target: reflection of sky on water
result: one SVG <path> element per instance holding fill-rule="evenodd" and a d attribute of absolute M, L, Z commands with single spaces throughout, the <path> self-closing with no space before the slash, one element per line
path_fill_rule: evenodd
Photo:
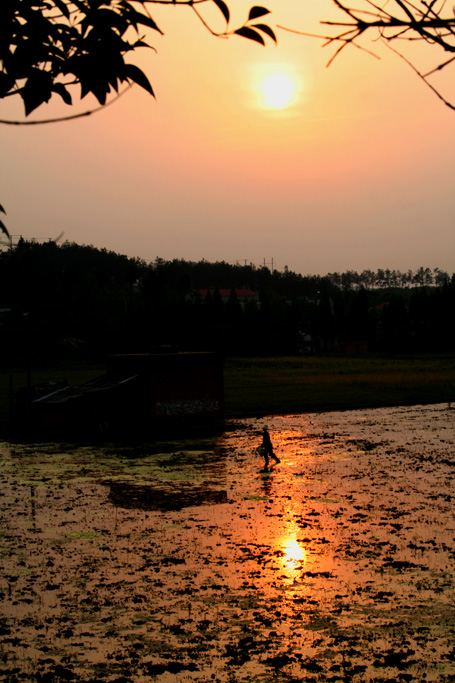
<path fill-rule="evenodd" d="M 89 663 L 124 661 L 146 679 L 174 660 L 186 666 L 197 661 L 198 671 L 191 680 L 247 681 L 281 671 L 303 681 L 311 671 L 326 678 L 343 671 L 345 650 L 350 649 L 352 668 L 342 675 L 356 683 L 373 680 L 379 667 L 393 681 L 391 652 L 413 650 L 419 674 L 425 670 L 429 682 L 436 660 L 445 661 L 455 627 L 450 602 L 453 598 L 454 552 L 453 459 L 455 411 L 432 408 L 322 415 L 277 417 L 267 420 L 276 451 L 282 462 L 267 473 L 260 472 L 264 463 L 256 452 L 262 420 L 243 420 L 234 424 L 219 442 L 216 453 L 144 455 L 133 460 L 98 449 L 83 448 L 70 452 L 40 452 L 1 453 L 4 497 L 2 551 L 5 567 L 3 617 L 20 642 L 26 642 L 31 668 L 42 658 L 39 624 L 45 623 L 48 642 L 59 642 L 81 680 L 90 679 Z M 188 680 L 189 670 L 182 670 L 181 677 L 169 671 L 162 681 Z M 413 665 L 399 664 L 413 675 Z"/>

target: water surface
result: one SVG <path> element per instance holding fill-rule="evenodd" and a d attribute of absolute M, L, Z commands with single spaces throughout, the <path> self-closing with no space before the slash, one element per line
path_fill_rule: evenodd
<path fill-rule="evenodd" d="M 94 681 L 141 683 L 147 681 L 353 681 L 453 681 L 455 677 L 455 411 L 445 404 L 231 421 L 214 450 L 208 443 L 184 442 L 163 446 L 137 446 L 0 445 L 2 592 L 0 635 L 3 654 L 1 681 Z M 263 425 L 267 423 L 281 463 L 265 474 L 256 451 Z"/>

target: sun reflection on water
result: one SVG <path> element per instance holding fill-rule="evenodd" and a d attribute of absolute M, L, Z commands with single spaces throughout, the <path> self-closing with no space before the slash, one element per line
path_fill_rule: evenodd
<path fill-rule="evenodd" d="M 307 560 L 307 550 L 298 542 L 294 536 L 290 536 L 281 540 L 281 548 L 282 554 L 281 558 L 282 570 L 289 579 L 295 580 L 298 574 L 304 570 Z"/>
<path fill-rule="evenodd" d="M 289 568 L 294 569 L 301 563 L 305 561 L 305 550 L 301 546 L 296 539 L 289 538 L 285 542 L 283 548 L 285 554 L 284 556 L 284 560 Z"/>

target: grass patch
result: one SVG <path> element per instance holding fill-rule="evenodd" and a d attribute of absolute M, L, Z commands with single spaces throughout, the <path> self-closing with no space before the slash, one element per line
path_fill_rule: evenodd
<path fill-rule="evenodd" d="M 225 406 L 227 416 L 302 412 L 341 409 L 447 402 L 455 401 L 455 354 L 392 357 L 376 356 L 314 356 L 290 358 L 231 358 L 225 360 Z"/>

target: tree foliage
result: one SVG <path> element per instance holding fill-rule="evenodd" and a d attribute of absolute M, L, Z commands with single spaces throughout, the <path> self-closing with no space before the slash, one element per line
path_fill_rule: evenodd
<path fill-rule="evenodd" d="M 187 6 L 214 36 L 238 35 L 264 45 L 267 37 L 276 42 L 275 32 L 259 20 L 270 12 L 267 8 L 258 5 L 251 7 L 244 24 L 236 29 L 229 29 L 230 11 L 224 0 L 0 0 L 0 99 L 18 95 L 22 99 L 26 117 L 57 94 L 66 105 L 72 105 L 74 86 L 80 86 L 80 100 L 92 93 L 101 107 L 105 106 L 109 95 L 113 92 L 118 96 L 120 87 L 137 84 L 154 97 L 154 91 L 147 75 L 135 64 L 127 59 L 140 48 L 154 49 L 143 35 L 148 32 L 163 33 L 149 12 L 152 5 Z M 200 8 L 208 4 L 215 5 L 225 20 L 225 30 L 220 33 L 215 32 L 205 20 Z M 93 109 L 82 113 L 38 122 L 43 123 L 86 116 L 92 113 Z M 0 219 L 0 232 L 9 237 L 5 224 Z M 5 124 L 37 123 L 1 120 Z M 1 205 L 0 213 L 5 213 Z"/>
<path fill-rule="evenodd" d="M 1 311 L 0 339 L 5 359 L 20 363 L 24 353 L 33 353 L 37 360 L 48 357 L 103 360 L 109 352 L 147 352 L 163 345 L 189 350 L 218 350 L 228 355 L 272 355 L 356 350 L 416 352 L 427 351 L 454 351 L 455 328 L 452 314 L 455 304 L 455 277 L 437 269 L 422 268 L 404 273 L 389 269 L 373 271 L 334 273 L 323 276 L 301 275 L 288 270 L 282 272 L 263 267 L 204 261 L 194 263 L 182 260 L 145 262 L 102 249 L 68 243 L 35 243 L 24 241 L 0 254 L 0 307 Z M 254 290 L 258 297 L 248 299 L 242 298 L 243 289 Z"/>
<path fill-rule="evenodd" d="M 79 85 L 81 99 L 91 92 L 102 106 L 111 92 L 119 93 L 119 86 L 137 84 L 153 96 L 154 91 L 146 74 L 136 65 L 128 61 L 128 57 L 140 48 L 153 48 L 145 38 L 146 32 L 163 33 L 149 12 L 151 6 L 158 4 L 188 6 L 212 34 L 220 36 L 236 35 L 253 40 L 264 45 L 266 36 L 276 41 L 273 29 L 257 20 L 270 12 L 262 6 L 252 6 L 245 22 L 241 27 L 232 30 L 228 28 L 230 17 L 229 8 L 223 0 L 3 0 L 0 4 L 0 98 L 16 95 L 21 96 L 27 116 L 56 93 L 68 106 L 73 103 L 72 86 Z M 226 27 L 222 33 L 216 33 L 205 20 L 200 8 L 208 3 L 215 4 L 225 19 Z"/>

